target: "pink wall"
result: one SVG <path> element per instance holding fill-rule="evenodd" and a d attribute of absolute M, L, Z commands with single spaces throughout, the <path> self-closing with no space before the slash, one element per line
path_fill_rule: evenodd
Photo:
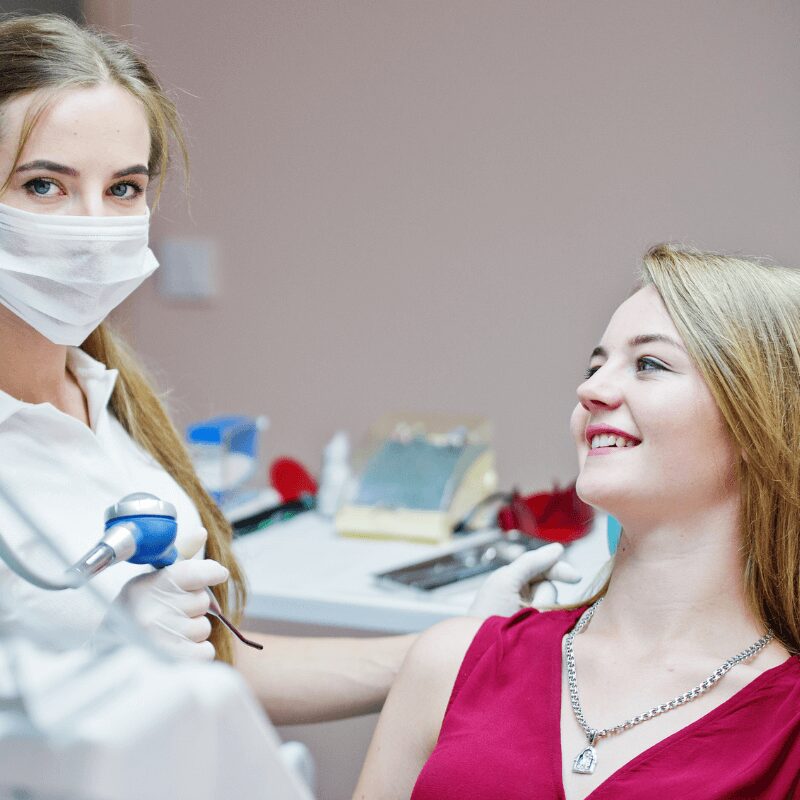
<path fill-rule="evenodd" d="M 445 0 L 195 2 L 130 1 L 131 33 L 176 95 L 188 129 L 194 165 L 190 215 L 174 190 L 158 210 L 153 241 L 167 234 L 212 236 L 220 244 L 222 291 L 205 306 L 167 303 L 146 284 L 121 314 L 137 348 L 160 378 L 180 423 L 216 412 L 265 412 L 273 418 L 268 447 L 316 463 L 325 440 L 340 426 L 355 433 L 391 408 L 480 412 L 493 419 L 503 482 L 533 489 L 576 472 L 566 424 L 585 363 L 611 312 L 631 285 L 638 257 L 649 243 L 669 239 L 800 263 L 800 7 L 794 0 L 705 2 Z"/>

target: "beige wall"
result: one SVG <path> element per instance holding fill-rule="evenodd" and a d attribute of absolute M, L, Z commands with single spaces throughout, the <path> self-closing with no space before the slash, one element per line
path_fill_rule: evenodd
<path fill-rule="evenodd" d="M 269 447 L 316 463 L 325 440 L 340 426 L 356 433 L 384 410 L 410 408 L 482 412 L 494 420 L 502 479 L 532 489 L 576 472 L 566 425 L 577 384 L 610 312 L 630 287 L 638 256 L 648 244 L 668 238 L 800 263 L 800 6 L 794 1 L 604 1 L 415 0 L 238 2 L 131 0 L 128 33 L 137 39 L 177 98 L 189 132 L 194 166 L 190 217 L 176 190 L 168 195 L 155 220 L 154 241 L 167 234 L 213 236 L 219 243 L 223 287 L 217 299 L 205 305 L 179 305 L 161 300 L 149 283 L 122 310 L 135 345 L 161 378 L 180 422 L 221 411 L 266 412 L 274 420 Z"/>

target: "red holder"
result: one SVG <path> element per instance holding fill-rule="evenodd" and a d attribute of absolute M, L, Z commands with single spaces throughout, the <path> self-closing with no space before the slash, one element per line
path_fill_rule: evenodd
<path fill-rule="evenodd" d="M 498 524 L 502 530 L 517 530 L 529 536 L 564 544 L 572 542 L 587 534 L 590 530 L 594 515 L 592 507 L 582 501 L 577 495 L 574 483 L 564 490 L 554 487 L 553 491 L 522 496 L 515 489 L 510 503 L 498 511 Z"/>
<path fill-rule="evenodd" d="M 269 478 L 271 484 L 281 497 L 283 502 L 295 501 L 304 495 L 315 495 L 317 491 L 317 482 L 307 469 L 297 460 L 286 457 L 274 459 L 269 470 Z"/>

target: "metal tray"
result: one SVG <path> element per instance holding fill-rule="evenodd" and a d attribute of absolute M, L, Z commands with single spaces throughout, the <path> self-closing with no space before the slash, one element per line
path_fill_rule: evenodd
<path fill-rule="evenodd" d="M 506 565 L 527 550 L 536 549 L 548 542 L 512 532 L 510 535 L 499 535 L 494 539 L 480 544 L 469 546 L 445 555 L 411 564 L 375 575 L 378 584 L 394 587 L 400 585 L 426 591 L 430 591 L 463 580 L 487 573 Z"/>

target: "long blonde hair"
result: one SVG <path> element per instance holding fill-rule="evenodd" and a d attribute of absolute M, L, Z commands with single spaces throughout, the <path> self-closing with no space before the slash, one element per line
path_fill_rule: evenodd
<path fill-rule="evenodd" d="M 11 170 L 0 188 L 0 196 L 5 190 L 31 132 L 50 102 L 64 89 L 114 83 L 126 89 L 142 103 L 148 118 L 151 137 L 149 168 L 151 177 L 158 176 L 157 197 L 163 184 L 169 162 L 171 138 L 177 143 L 188 176 L 188 157 L 177 111 L 146 64 L 130 45 L 103 33 L 83 29 L 68 19 L 57 15 L 8 16 L 0 20 L 0 132 L 2 136 L 2 108 L 12 98 L 28 93 L 37 93 L 37 100 L 26 115 Z M 246 599 L 244 576 L 232 553 L 230 525 L 199 482 L 181 438 L 156 393 L 132 354 L 104 323 L 96 329 L 81 346 L 84 351 L 110 368 L 118 370 L 119 376 L 110 402 L 111 410 L 132 438 L 155 458 L 186 492 L 196 507 L 208 534 L 206 554 L 230 569 L 232 592 L 230 598 L 227 587 L 215 587 L 214 591 L 223 610 L 236 619 L 240 618 Z M 229 633 L 214 621 L 211 637 L 219 659 L 233 662 L 233 648 Z"/>
<path fill-rule="evenodd" d="M 651 249 L 643 259 L 642 284 L 656 287 L 691 356 L 714 397 L 740 455 L 737 466 L 741 511 L 740 522 L 744 588 L 752 611 L 792 653 L 800 652 L 800 271 L 765 264 L 757 260 L 716 254 L 662 244 Z"/>

